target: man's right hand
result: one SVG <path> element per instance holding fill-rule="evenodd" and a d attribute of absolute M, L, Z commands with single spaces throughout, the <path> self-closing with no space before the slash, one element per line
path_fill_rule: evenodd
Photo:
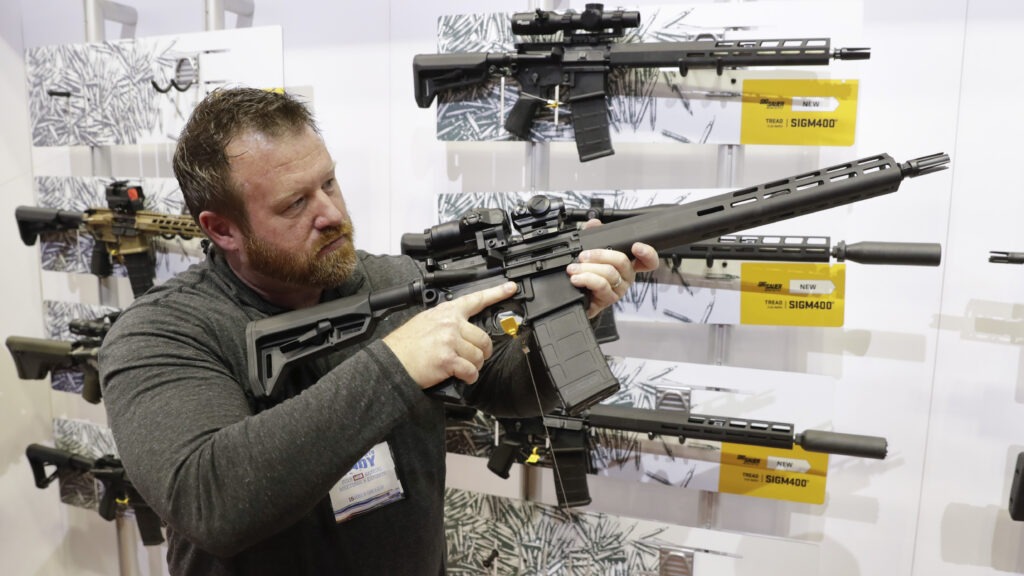
<path fill-rule="evenodd" d="M 516 286 L 512 281 L 501 285 L 465 295 L 420 313 L 383 338 L 383 342 L 390 348 L 413 379 L 424 389 L 431 387 L 453 377 L 470 384 L 477 381 L 482 364 L 492 355 L 492 340 L 485 331 L 468 321 L 486 308 L 515 294 Z"/>

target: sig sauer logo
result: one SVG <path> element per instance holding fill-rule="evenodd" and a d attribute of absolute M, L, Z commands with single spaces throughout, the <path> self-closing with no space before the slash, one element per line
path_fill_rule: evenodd
<path fill-rule="evenodd" d="M 784 107 L 786 102 L 784 99 L 780 100 L 767 98 L 761 98 L 759 103 L 769 109 L 780 109 Z"/>
<path fill-rule="evenodd" d="M 766 292 L 778 292 L 782 290 L 782 283 L 771 283 L 764 281 L 760 281 L 757 286 L 762 289 Z"/>
<path fill-rule="evenodd" d="M 742 455 L 737 455 L 737 460 L 739 460 L 741 464 L 746 465 L 759 465 L 761 462 L 761 458 L 754 458 L 745 456 L 741 454 Z"/>

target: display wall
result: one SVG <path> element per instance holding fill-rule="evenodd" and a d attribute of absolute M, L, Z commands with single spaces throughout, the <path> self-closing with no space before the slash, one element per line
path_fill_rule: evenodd
<path fill-rule="evenodd" d="M 856 143 L 848 147 L 746 145 L 736 151 L 736 188 L 886 151 L 899 161 L 940 151 L 952 155 L 952 170 L 905 183 L 901 192 L 793 222 L 790 231 L 828 234 L 836 238 L 942 243 L 944 261 L 940 268 L 848 267 L 844 325 L 828 328 L 621 323 L 619 342 L 605 346 L 610 355 L 723 368 L 724 380 L 697 384 L 724 386 L 758 371 L 826 382 L 829 392 L 799 424 L 887 437 L 890 448 L 886 461 L 832 457 L 825 504 L 804 504 L 723 493 L 709 499 L 697 491 L 648 484 L 624 487 L 619 478 L 591 477 L 592 513 L 605 513 L 682 531 L 727 535 L 714 542 L 725 552 L 770 559 L 756 564 L 706 554 L 694 574 L 992 574 L 1024 572 L 1021 526 L 1008 518 L 1006 502 L 1017 452 L 1022 399 L 1020 306 L 1014 292 L 1024 268 L 987 262 L 989 250 L 1024 250 L 1017 223 L 1020 204 L 1013 140 L 1024 122 L 1009 96 L 1019 93 L 1017 75 L 992 72 L 1014 69 L 1013 43 L 1024 9 L 1011 2 L 952 0 L 904 3 L 819 1 L 834 13 L 799 19 L 801 3 L 792 3 L 795 26 L 807 34 L 840 30 L 836 45 L 868 45 L 873 58 L 855 65 L 859 86 Z M 437 221 L 439 194 L 618 189 L 638 190 L 707 189 L 723 184 L 719 145 L 615 142 L 615 156 L 581 164 L 571 142 L 554 142 L 539 149 L 517 142 L 438 142 L 435 114 L 413 102 L 412 56 L 437 51 L 437 17 L 448 14 L 517 11 L 532 8 L 525 3 L 448 1 L 427 5 L 257 2 L 253 25 L 282 27 L 285 85 L 308 88 L 338 171 L 363 249 L 397 252 L 400 233 L 421 230 Z M 1 553 L 14 574 L 116 574 L 118 563 L 114 526 L 88 511 L 59 504 L 56 492 L 35 489 L 23 453 L 26 444 L 52 439 L 54 418 L 103 422 L 102 408 L 17 377 L 9 358 L 1 358 L 0 393 L 6 433 L 0 447 Z M 24 54 L 33 48 L 84 42 L 80 5 L 51 1 L 0 4 L 0 71 L 4 79 L 0 100 L 13 113 L 6 122 L 0 166 L 3 211 L 38 202 L 34 176 L 89 176 L 88 151 L 32 152 Z M 95 278 L 84 274 L 58 283 L 40 275 L 39 253 L 20 244 L 11 215 L 2 238 L 11 275 L 3 289 L 6 335 L 45 336 L 43 300 L 101 301 Z M 504 482 L 486 472 L 480 459 L 453 456 L 449 474 L 452 487 L 554 503 L 549 471 L 530 471 Z M 138 38 L 201 31 L 203 6 L 146 5 L 139 9 Z M 115 165 L 141 167 L 141 177 L 168 177 L 168 150 L 128 147 L 113 150 Z M 160 573 L 160 552 L 139 550 L 142 571 Z M 107 25 L 109 39 L 118 35 L 117 25 Z M 759 2 L 737 3 L 754 11 Z"/>

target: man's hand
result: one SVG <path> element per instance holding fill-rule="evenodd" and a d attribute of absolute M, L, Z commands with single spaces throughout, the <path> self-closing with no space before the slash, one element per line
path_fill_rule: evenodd
<path fill-rule="evenodd" d="M 588 318 L 594 318 L 605 308 L 617 302 L 628 290 L 630 285 L 635 282 L 637 273 L 656 270 L 659 266 L 660 260 L 656 251 L 650 246 L 639 242 L 632 245 L 631 250 L 634 259 L 619 251 L 601 249 L 587 250 L 579 253 L 578 262 L 568 265 L 567 270 L 572 284 L 579 288 L 587 289 L 590 293 L 590 304 L 587 312 Z M 585 228 L 600 225 L 599 221 L 591 220 L 586 223 Z"/>
<path fill-rule="evenodd" d="M 466 383 L 473 383 L 479 378 L 479 370 L 492 353 L 491 337 L 484 331 L 467 320 L 486 308 L 515 294 L 516 285 L 510 281 L 501 285 L 465 295 L 420 313 L 383 338 L 383 342 L 391 349 L 414 380 L 425 389 L 440 383 L 452 376 Z"/>

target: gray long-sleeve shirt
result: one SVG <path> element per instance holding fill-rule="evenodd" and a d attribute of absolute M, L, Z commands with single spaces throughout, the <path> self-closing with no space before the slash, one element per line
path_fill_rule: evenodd
<path fill-rule="evenodd" d="M 105 340 L 99 356 L 104 402 L 118 449 L 129 476 L 145 500 L 167 524 L 170 572 L 175 575 L 264 574 L 438 574 L 444 571 L 443 492 L 445 479 L 444 404 L 425 395 L 380 338 L 420 311 L 416 307 L 391 313 L 378 321 L 366 337 L 302 368 L 286 383 L 291 397 L 271 407 L 262 406 L 249 392 L 245 332 L 249 322 L 285 311 L 264 301 L 237 278 L 214 248 L 206 261 L 147 293 L 120 315 Z M 326 493 L 373 445 L 385 440 L 390 444 L 406 498 L 337 525 Z M 478 385 L 466 388 L 472 402 L 495 413 L 538 413 L 537 403 L 521 353 L 512 345 L 498 346 Z M 345 284 L 325 294 L 324 301 L 392 287 L 419 278 L 418 266 L 409 258 L 359 254 L 359 267 Z M 548 391 L 544 401 L 548 409 L 553 399 Z"/>

